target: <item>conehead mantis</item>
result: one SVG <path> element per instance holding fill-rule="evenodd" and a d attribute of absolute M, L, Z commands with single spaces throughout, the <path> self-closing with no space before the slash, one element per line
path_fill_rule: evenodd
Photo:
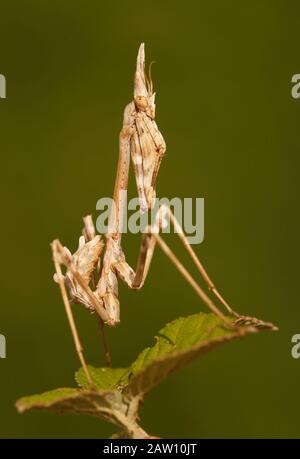
<path fill-rule="evenodd" d="M 56 271 L 55 279 L 59 284 L 64 304 L 78 355 L 88 380 L 93 384 L 84 359 L 82 347 L 76 327 L 70 303 L 79 303 L 99 315 L 102 325 L 115 326 L 120 320 L 120 307 L 118 295 L 118 279 L 124 281 L 130 289 L 141 289 L 147 276 L 156 244 L 160 247 L 201 299 L 212 312 L 218 316 L 229 326 L 233 326 L 233 322 L 214 303 L 173 252 L 159 234 L 164 214 L 168 216 L 185 248 L 192 259 L 208 288 L 225 308 L 229 315 L 234 316 L 238 325 L 245 323 L 260 325 L 258 320 L 239 315 L 231 308 L 218 291 L 190 244 L 183 230 L 169 207 L 164 205 L 159 209 L 155 226 L 148 226 L 141 239 L 140 250 L 135 271 L 127 262 L 121 246 L 121 221 L 125 203 L 122 197 L 122 192 L 127 190 L 130 162 L 132 160 L 142 214 L 151 210 L 156 194 L 156 181 L 160 165 L 166 150 L 165 141 L 155 121 L 155 95 L 151 78 L 145 74 L 145 52 L 143 42 L 138 51 L 134 83 L 134 99 L 124 109 L 123 124 L 119 138 L 119 156 L 113 198 L 115 211 L 111 213 L 109 226 L 110 230 L 105 236 L 105 241 L 96 233 L 91 216 L 85 216 L 83 234 L 79 240 L 78 250 L 73 254 L 57 240 L 52 242 L 53 257 Z M 62 274 L 61 265 L 65 266 L 66 274 Z"/>

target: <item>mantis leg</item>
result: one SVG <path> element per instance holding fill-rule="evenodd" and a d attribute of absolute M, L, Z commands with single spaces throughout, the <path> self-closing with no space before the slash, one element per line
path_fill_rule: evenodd
<path fill-rule="evenodd" d="M 58 241 L 54 241 L 52 244 L 53 259 L 58 280 L 59 285 L 61 292 L 68 320 L 72 334 L 75 346 L 80 362 L 85 373 L 87 379 L 90 385 L 93 386 L 93 382 L 86 363 L 83 352 L 83 348 L 81 343 L 77 329 L 72 311 L 69 300 L 61 269 L 60 262 L 60 258 L 58 245 Z"/>
<path fill-rule="evenodd" d="M 143 285 L 148 273 L 154 252 L 156 244 L 156 240 L 151 232 L 143 234 L 141 242 L 140 248 L 135 275 L 134 279 L 132 283 L 132 289 L 140 289 Z"/>
<path fill-rule="evenodd" d="M 230 322 L 222 312 L 218 308 L 208 296 L 202 289 L 190 274 L 188 271 L 175 255 L 174 253 L 165 242 L 158 234 L 154 234 L 155 239 L 162 250 L 168 257 L 183 276 L 210 310 L 219 317 L 226 323 L 231 326 Z"/>
<path fill-rule="evenodd" d="M 162 250 L 168 257 L 186 280 L 190 284 L 197 294 L 211 311 L 222 319 L 225 323 L 229 324 L 229 321 L 198 284 L 162 238 L 161 238 L 157 231 L 161 228 L 161 212 L 167 209 L 171 212 L 167 206 L 162 206 L 157 215 L 157 220 L 153 231 L 152 227 L 148 227 L 148 232 L 143 235 L 141 243 L 139 256 L 135 273 L 125 260 L 123 260 L 115 265 L 115 269 L 120 276 L 127 284 L 131 289 L 137 289 L 141 288 L 147 276 L 154 251 L 156 243 L 159 245 Z"/>
<path fill-rule="evenodd" d="M 133 130 L 134 115 L 135 115 L 134 103 L 129 103 L 125 109 L 124 114 L 123 126 L 120 133 L 119 142 L 119 156 L 113 198 L 114 206 L 110 215 L 109 222 L 109 229 L 106 236 L 107 240 L 106 246 L 106 250 L 102 266 L 100 279 L 98 283 L 96 292 L 98 297 L 103 301 L 106 311 L 114 324 L 119 323 L 119 308 L 117 276 L 112 268 L 120 251 L 119 249 L 121 241 L 123 216 L 126 204 L 126 193 L 128 185 L 130 158 L 130 143 Z"/>
<path fill-rule="evenodd" d="M 121 242 L 121 237 L 122 229 L 120 225 L 122 224 L 124 208 L 126 204 L 124 200 L 128 185 L 130 158 L 130 144 L 132 135 L 134 130 L 133 127 L 135 112 L 134 103 L 131 103 L 126 106 L 124 113 L 123 126 L 120 133 L 119 140 L 119 156 L 117 168 L 117 172 L 115 182 L 113 199 L 114 203 L 114 208 L 110 217 L 109 228 L 109 232 L 108 236 L 112 236 L 116 241 Z"/>
<path fill-rule="evenodd" d="M 199 286 L 161 237 L 157 234 L 153 234 L 158 244 L 166 255 L 168 256 L 173 263 L 202 299 L 205 303 L 212 311 L 226 322 L 230 327 L 243 325 L 254 326 L 253 330 L 254 332 L 257 328 L 277 330 L 276 326 L 269 322 L 265 322 L 254 317 L 247 316 L 243 316 L 232 310 L 232 309 L 226 302 L 215 287 L 189 243 L 182 229 L 169 207 L 163 206 L 170 216 L 175 228 L 179 235 L 188 252 L 191 256 L 199 271 L 209 288 L 222 303 L 231 315 L 233 315 L 236 319 L 233 323 L 229 321 L 227 317 L 223 315 L 206 294 Z"/>
<path fill-rule="evenodd" d="M 229 313 L 237 317 L 240 315 L 234 311 L 228 304 L 216 288 L 214 284 L 194 251 L 192 247 L 189 243 L 187 238 L 181 226 L 171 210 L 168 206 L 163 206 L 167 212 L 173 225 L 175 230 L 187 251 L 191 257 L 193 261 L 201 275 L 209 290 L 213 292 L 213 293 L 223 305 Z"/>
<path fill-rule="evenodd" d="M 100 335 L 105 356 L 106 367 L 111 367 L 111 358 L 109 350 L 108 343 L 106 338 L 104 326 L 104 322 L 100 315 L 97 315 L 99 322 Z M 91 241 L 96 235 L 96 230 L 91 215 L 84 216 L 84 225 L 83 234 L 86 241 Z M 101 263 L 101 259 L 99 258 L 97 266 L 97 271 L 95 272 L 94 270 L 92 278 L 93 290 L 95 290 L 97 285 L 98 275 L 96 278 L 96 272 L 99 274 L 100 270 Z"/>

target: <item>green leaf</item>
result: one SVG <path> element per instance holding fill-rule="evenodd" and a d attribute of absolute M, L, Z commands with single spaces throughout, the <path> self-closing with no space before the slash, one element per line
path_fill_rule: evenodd
<path fill-rule="evenodd" d="M 168 324 L 160 330 L 155 338 L 155 346 L 149 347 L 142 351 L 127 371 L 121 378 L 118 385 L 124 389 L 126 394 L 132 397 L 135 397 L 145 393 L 158 384 L 169 375 L 215 347 L 231 340 L 257 331 L 253 326 L 234 327 L 230 328 L 225 325 L 222 320 L 213 314 L 206 314 L 201 313 L 190 316 L 180 318 Z"/>
<path fill-rule="evenodd" d="M 186 317 L 182 317 L 173 321 L 160 330 L 155 338 L 155 344 L 143 350 L 129 368 L 117 368 L 119 369 L 89 367 L 90 374 L 97 388 L 101 390 L 114 390 L 125 391 L 125 396 L 136 397 L 142 397 L 146 392 L 159 383 L 169 375 L 215 347 L 233 339 L 266 328 L 275 329 L 274 325 L 249 317 L 241 317 L 237 320 L 240 326 L 231 328 L 225 325 L 223 321 L 214 314 L 199 313 Z M 90 388 L 84 372 L 81 368 L 76 374 L 76 381 L 84 389 Z M 237 318 L 230 318 L 233 324 Z"/>
<path fill-rule="evenodd" d="M 82 368 L 76 374 L 76 380 L 82 389 L 62 388 L 41 394 L 22 398 L 16 402 L 16 406 L 19 412 L 24 412 L 34 408 L 58 412 L 79 413 L 93 415 L 104 419 L 116 425 L 120 428 L 121 435 L 127 438 L 144 438 L 148 435 L 136 422 L 139 406 L 145 394 L 169 375 L 215 347 L 231 340 L 262 329 L 277 329 L 273 325 L 251 317 L 229 318 L 234 326 L 225 325 L 223 321 L 213 314 L 198 314 L 180 318 L 168 324 L 157 333 L 154 345 L 143 350 L 129 368 L 120 368 L 116 369 L 106 368 L 95 368 L 89 365 L 89 371 L 96 387 L 93 391 L 89 386 Z"/>
<path fill-rule="evenodd" d="M 40 394 L 36 395 L 28 396 L 22 398 L 17 401 L 16 406 L 19 412 L 23 412 L 28 410 L 32 408 L 47 408 L 53 406 L 58 403 L 62 400 L 66 399 L 71 398 L 78 393 L 78 389 L 68 388 L 60 388 Z"/>
<path fill-rule="evenodd" d="M 120 379 L 128 369 L 124 368 L 96 368 L 92 366 L 88 365 L 89 372 L 94 383 L 98 390 L 110 390 L 115 389 Z M 85 373 L 81 367 L 75 374 L 75 379 L 79 386 L 85 389 L 89 389 L 90 387 L 86 377 Z"/>
<path fill-rule="evenodd" d="M 36 395 L 21 398 L 17 401 L 16 406 L 17 410 L 21 413 L 33 409 L 44 409 L 51 412 L 78 414 L 87 414 L 101 418 L 119 427 L 122 438 L 144 438 L 148 435 L 136 422 L 138 404 L 133 401 L 130 406 L 127 399 L 125 400 L 122 393 L 118 391 L 85 390 L 68 388 L 63 388 Z"/>
<path fill-rule="evenodd" d="M 57 389 L 37 395 L 30 396 L 19 399 L 16 404 L 17 410 L 21 413 L 33 409 L 44 409 L 51 411 L 62 413 L 78 413 L 87 414 L 103 418 L 118 425 L 115 413 L 125 413 L 126 407 L 123 403 L 121 392 L 115 391 L 114 392 L 108 391 L 84 390 L 69 388 L 63 388 Z"/>

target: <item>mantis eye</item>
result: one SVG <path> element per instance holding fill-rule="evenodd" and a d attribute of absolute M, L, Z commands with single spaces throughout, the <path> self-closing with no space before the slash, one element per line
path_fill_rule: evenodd
<path fill-rule="evenodd" d="M 148 101 L 146 97 L 144 96 L 136 96 L 135 99 L 135 103 L 138 109 L 142 110 L 146 110 L 148 106 Z"/>

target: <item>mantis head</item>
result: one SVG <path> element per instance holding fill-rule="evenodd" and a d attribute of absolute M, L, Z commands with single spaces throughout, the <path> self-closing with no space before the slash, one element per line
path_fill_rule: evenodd
<path fill-rule="evenodd" d="M 145 70 L 145 53 L 144 42 L 140 46 L 138 53 L 136 69 L 134 87 L 134 101 L 137 111 L 141 111 L 146 113 L 150 118 L 155 119 L 155 93 L 153 93 L 153 86 L 151 78 L 151 62 L 149 70 L 149 76 L 146 75 Z"/>

